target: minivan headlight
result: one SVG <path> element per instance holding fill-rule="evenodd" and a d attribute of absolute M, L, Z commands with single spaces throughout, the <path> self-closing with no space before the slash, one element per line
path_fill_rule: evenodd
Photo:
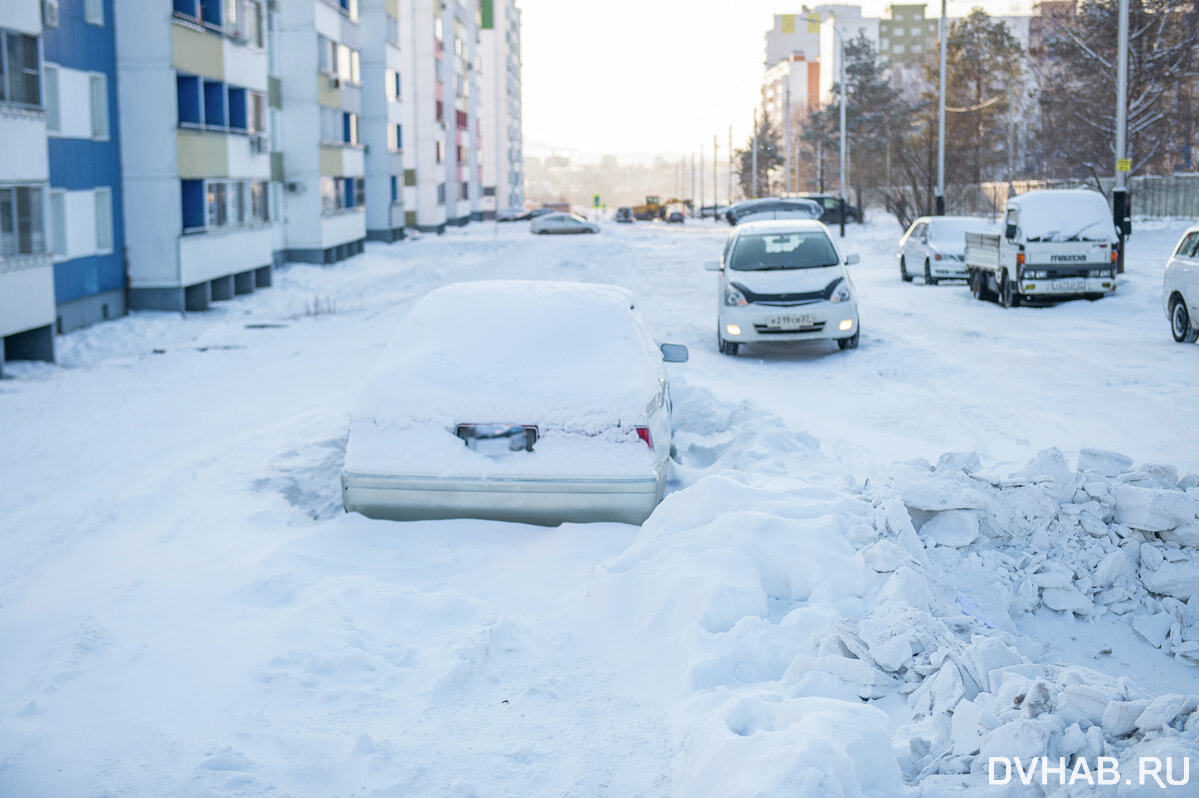
<path fill-rule="evenodd" d="M 852 294 L 847 283 L 843 280 L 836 286 L 829 300 L 834 303 L 839 303 L 848 301 L 852 298 Z"/>
<path fill-rule="evenodd" d="M 725 286 L 724 299 L 725 304 L 729 306 L 747 306 L 749 303 L 743 292 L 733 284 L 730 284 Z"/>

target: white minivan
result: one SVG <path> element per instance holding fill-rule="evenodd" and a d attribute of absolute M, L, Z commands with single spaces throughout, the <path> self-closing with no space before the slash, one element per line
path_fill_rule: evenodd
<path fill-rule="evenodd" d="M 719 352 L 735 356 L 743 343 L 836 340 L 841 349 L 857 348 L 861 336 L 855 288 L 845 266 L 859 261 L 857 254 L 843 257 L 825 225 L 817 221 L 781 220 L 740 224 L 727 240 L 721 261 L 706 264 L 707 269 L 719 272 L 717 341 Z"/>
<path fill-rule="evenodd" d="M 1193 343 L 1199 339 L 1199 226 L 1194 226 L 1184 233 L 1166 267 L 1163 277 L 1163 306 L 1171 325 L 1171 331 L 1175 341 L 1182 343 Z"/>

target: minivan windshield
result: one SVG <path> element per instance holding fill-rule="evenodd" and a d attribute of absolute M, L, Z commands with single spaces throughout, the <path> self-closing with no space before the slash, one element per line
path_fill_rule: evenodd
<path fill-rule="evenodd" d="M 773 270 L 817 268 L 838 265 L 838 255 L 826 234 L 821 231 L 806 231 L 778 234 L 747 234 L 739 237 L 730 258 L 729 269 L 740 271 Z"/>

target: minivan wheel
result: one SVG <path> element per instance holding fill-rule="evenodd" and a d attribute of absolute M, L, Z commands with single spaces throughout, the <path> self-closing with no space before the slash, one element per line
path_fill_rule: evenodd
<path fill-rule="evenodd" d="M 842 350 L 857 349 L 860 342 L 860 327 L 851 337 L 837 339 L 838 346 Z"/>
<path fill-rule="evenodd" d="M 906 266 L 906 259 L 901 256 L 900 261 L 900 267 L 901 279 L 905 282 L 911 282 L 913 278 L 907 271 Z"/>
<path fill-rule="evenodd" d="M 938 280 L 932 277 L 931 272 L 930 261 L 926 258 L 924 265 L 924 281 L 925 285 L 934 286 L 938 284 Z"/>
<path fill-rule="evenodd" d="M 1180 343 L 1193 343 L 1199 340 L 1199 329 L 1193 328 L 1185 303 L 1181 297 L 1176 296 L 1172 301 L 1171 308 L 1171 329 L 1174 340 Z"/>
<path fill-rule="evenodd" d="M 722 354 L 732 356 L 737 356 L 739 349 L 739 342 L 734 342 L 726 341 L 721 335 L 718 328 L 717 336 L 718 346 L 718 351 Z"/>

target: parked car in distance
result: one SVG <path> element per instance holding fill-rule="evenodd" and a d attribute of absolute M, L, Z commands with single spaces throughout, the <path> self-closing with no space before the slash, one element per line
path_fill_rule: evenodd
<path fill-rule="evenodd" d="M 535 234 L 574 234 L 599 233 L 600 229 L 598 225 L 588 221 L 577 215 L 564 213 L 553 212 L 534 218 L 529 228 Z"/>
<path fill-rule="evenodd" d="M 736 225 L 745 221 L 776 219 L 814 220 L 821 218 L 822 208 L 812 200 L 803 199 L 762 198 L 739 202 L 729 207 L 725 214 L 726 221 L 731 225 Z"/>
<path fill-rule="evenodd" d="M 545 207 L 530 210 L 525 217 L 527 219 L 533 219 L 553 213 L 561 212 L 553 208 Z"/>
<path fill-rule="evenodd" d="M 972 231 L 995 234 L 999 232 L 999 223 L 982 217 L 960 216 L 929 216 L 916 219 L 900 239 L 898 255 L 901 279 L 908 283 L 917 275 L 922 275 L 925 285 L 936 285 L 941 279 L 968 279 L 968 272 L 965 265 L 965 234 Z"/>
<path fill-rule="evenodd" d="M 635 222 L 635 218 L 633 210 L 630 206 L 622 206 L 617 209 L 614 220 L 619 223 L 631 223 Z"/>
<path fill-rule="evenodd" d="M 840 197 L 826 194 L 809 194 L 802 197 L 811 200 L 821 206 L 822 212 L 819 220 L 829 225 L 840 224 L 841 219 L 840 204 Z M 856 222 L 862 223 L 862 214 L 860 209 L 850 204 L 847 199 L 846 204 L 846 223 Z"/>
<path fill-rule="evenodd" d="M 668 223 L 685 224 L 685 215 L 680 211 L 673 211 L 668 214 L 665 220 Z"/>
<path fill-rule="evenodd" d="M 1199 340 L 1199 226 L 1193 226 L 1184 233 L 1166 267 L 1163 277 L 1163 306 L 1169 320 L 1174 340 L 1180 343 L 1193 343 Z"/>
<path fill-rule="evenodd" d="M 843 257 L 826 227 L 815 220 L 754 221 L 740 226 L 728 238 L 721 261 L 708 263 L 705 268 L 720 272 L 717 295 L 717 341 L 719 352 L 735 356 L 744 343 L 801 341 L 827 339 L 836 340 L 841 349 L 857 348 L 860 340 L 860 324 L 855 289 L 846 266 L 858 262 L 857 254 Z"/>
<path fill-rule="evenodd" d="M 717 204 L 715 205 L 704 205 L 699 210 L 699 218 L 718 218 L 724 216 L 728 209 L 727 204 Z"/>
<path fill-rule="evenodd" d="M 441 286 L 417 302 L 398 328 L 352 412 L 342 480 L 345 510 L 383 519 L 483 518 L 545 524 L 601 521 L 642 522 L 660 501 L 665 487 L 672 434 L 670 382 L 663 362 L 685 362 L 687 347 L 671 344 L 656 345 L 628 290 L 610 285 L 541 281 L 479 281 Z"/>
<path fill-rule="evenodd" d="M 522 207 L 514 207 L 496 211 L 495 221 L 499 222 L 508 222 L 524 220 L 529 218 L 529 211 Z"/>

